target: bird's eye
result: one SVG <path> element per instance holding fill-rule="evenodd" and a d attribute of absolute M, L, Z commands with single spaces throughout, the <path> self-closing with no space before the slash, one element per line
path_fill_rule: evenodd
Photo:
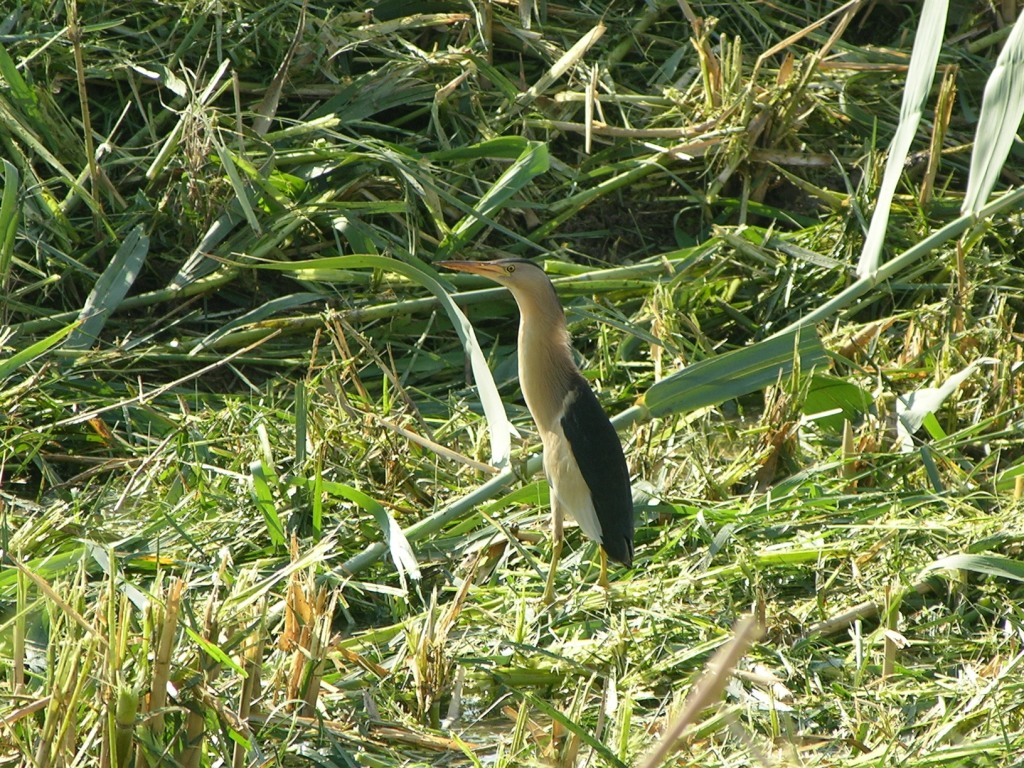
<path fill-rule="evenodd" d="M 514 264 L 511 264 L 506 266 L 506 271 L 509 275 L 510 274 L 514 273 L 516 268 Z"/>

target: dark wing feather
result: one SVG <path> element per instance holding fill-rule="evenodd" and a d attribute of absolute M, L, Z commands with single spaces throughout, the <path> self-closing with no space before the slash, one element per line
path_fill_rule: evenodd
<path fill-rule="evenodd" d="M 596 514 L 601 526 L 602 545 L 609 558 L 628 566 L 632 565 L 634 529 L 634 517 L 629 472 L 618 435 L 595 395 L 582 375 L 577 374 L 570 385 L 575 397 L 562 416 L 561 425 L 586 483 L 590 490 Z"/>

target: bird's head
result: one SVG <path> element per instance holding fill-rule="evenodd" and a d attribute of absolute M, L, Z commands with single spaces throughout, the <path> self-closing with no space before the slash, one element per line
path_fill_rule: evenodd
<path fill-rule="evenodd" d="M 544 302 L 555 298 L 554 288 L 546 274 L 538 264 L 524 259 L 513 258 L 490 261 L 439 261 L 434 264 L 449 269 L 478 275 L 489 278 L 509 289 L 518 300 L 521 298 Z"/>
<path fill-rule="evenodd" d="M 493 261 L 438 261 L 433 264 L 449 269 L 484 276 L 496 282 L 510 290 L 524 315 L 543 317 L 562 317 L 562 309 L 551 282 L 541 267 L 535 263 L 522 259 L 502 259 Z"/>
<path fill-rule="evenodd" d="M 434 264 L 449 269 L 484 276 L 511 289 L 519 287 L 529 291 L 532 286 L 540 287 L 550 282 L 541 268 L 534 263 L 524 259 L 504 259 L 492 261 L 439 261 Z"/>

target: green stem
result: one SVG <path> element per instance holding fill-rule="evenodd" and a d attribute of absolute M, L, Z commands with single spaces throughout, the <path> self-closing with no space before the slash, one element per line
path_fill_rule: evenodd
<path fill-rule="evenodd" d="M 1024 188 L 1005 194 L 980 210 L 977 215 L 965 214 L 930 235 L 899 255 L 881 265 L 873 274 L 859 279 L 835 297 L 808 314 L 777 332 L 774 336 L 779 336 L 830 317 L 839 311 L 851 305 L 878 285 L 913 265 L 940 245 L 959 236 L 973 225 L 1024 202 Z"/>

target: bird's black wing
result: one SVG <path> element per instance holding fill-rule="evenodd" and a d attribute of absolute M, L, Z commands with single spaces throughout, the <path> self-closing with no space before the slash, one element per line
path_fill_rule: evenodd
<path fill-rule="evenodd" d="M 610 559 L 628 566 L 632 565 L 634 529 L 634 520 L 631 487 L 628 469 L 619 437 L 593 391 L 582 375 L 577 374 L 569 385 L 574 395 L 562 416 L 561 425 L 585 481 L 590 490 L 596 514 L 601 526 L 602 545 Z"/>

